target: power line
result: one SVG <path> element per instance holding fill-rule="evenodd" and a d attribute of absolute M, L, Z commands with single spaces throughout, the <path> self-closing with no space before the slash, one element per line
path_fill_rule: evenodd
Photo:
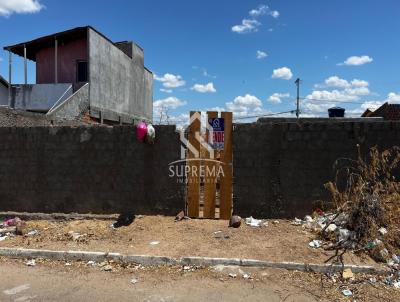
<path fill-rule="evenodd" d="M 281 112 L 268 114 L 258 115 L 248 116 L 238 117 L 233 120 L 241 120 L 245 119 L 256 118 L 267 117 L 274 116 L 282 114 L 291 113 L 296 113 L 296 110 L 293 110 L 289 111 Z"/>

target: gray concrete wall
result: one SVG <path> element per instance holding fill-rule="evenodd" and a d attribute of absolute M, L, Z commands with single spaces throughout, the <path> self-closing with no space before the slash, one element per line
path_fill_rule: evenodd
<path fill-rule="evenodd" d="M 361 151 L 365 155 L 373 145 L 383 149 L 400 145 L 400 122 L 368 121 L 338 121 L 326 119 L 321 121 L 268 123 L 237 124 L 233 133 L 234 175 L 234 210 L 243 217 L 253 216 L 258 217 L 301 217 L 306 214 L 310 214 L 315 207 L 327 206 L 326 202 L 321 205 L 322 200 L 327 201 L 330 197 L 324 187 L 325 183 L 334 179 L 334 164 L 337 159 L 342 157 L 355 159 L 357 155 L 357 144 L 361 146 Z"/>
<path fill-rule="evenodd" d="M 65 120 L 73 120 L 79 118 L 83 113 L 89 109 L 89 82 L 83 86 L 71 96 L 67 99 L 55 107 L 54 107 L 46 114 L 48 118 L 52 119 Z"/>
<path fill-rule="evenodd" d="M 0 127 L 0 211 L 60 212 L 97 213 L 116 213 L 132 211 L 138 214 L 165 214 L 174 215 L 184 208 L 184 186 L 178 183 L 175 178 L 169 178 L 168 163 L 176 160 L 180 153 L 180 140 L 174 126 L 156 126 L 157 137 L 154 146 L 136 141 L 134 126 L 117 126 L 113 127 L 93 126 L 91 127 Z"/>
<path fill-rule="evenodd" d="M 8 100 L 9 95 L 8 91 L 8 87 L 5 86 L 0 83 L 0 105 L 8 105 L 9 101 Z"/>
<path fill-rule="evenodd" d="M 119 121 L 119 117 L 134 119 L 145 119 L 152 120 L 152 92 L 146 91 L 147 89 L 152 88 L 148 83 L 149 79 L 145 75 L 145 71 L 143 65 L 143 52 L 133 43 L 133 60 L 113 44 L 95 31 L 89 29 L 89 68 L 90 90 L 90 104 L 91 114 L 96 117 L 100 116 L 101 111 L 105 119 L 115 120 Z M 145 86 L 145 77 L 147 84 Z"/>
<path fill-rule="evenodd" d="M 57 101 L 63 101 L 59 99 L 65 99 L 72 95 L 73 92 L 71 88 L 72 84 L 35 84 L 33 85 L 12 85 L 12 104 L 15 109 L 31 110 L 44 111 L 48 111 Z"/>

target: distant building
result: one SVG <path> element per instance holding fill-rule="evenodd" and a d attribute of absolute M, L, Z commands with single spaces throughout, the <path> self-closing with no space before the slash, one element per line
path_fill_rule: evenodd
<path fill-rule="evenodd" d="M 385 120 L 400 120 L 400 104 L 390 104 L 387 102 L 380 107 L 374 111 L 372 111 L 368 109 L 363 113 L 361 117 L 380 117 L 384 119 Z"/>
<path fill-rule="evenodd" d="M 3 106 L 8 105 L 9 85 L 7 81 L 1 76 L 0 77 L 0 106 Z"/>
<path fill-rule="evenodd" d="M 52 116 L 69 119 L 75 118 L 84 112 L 89 112 L 90 116 L 102 120 L 131 123 L 135 120 L 151 120 L 153 100 L 152 91 L 153 75 L 144 65 L 144 50 L 134 43 L 126 41 L 114 43 L 92 27 L 80 27 L 46 36 L 30 41 L 3 48 L 11 53 L 25 58 L 25 84 L 12 84 L 10 107 L 30 111 L 42 112 Z M 36 84 L 32 85 L 27 84 L 26 60 L 36 61 Z"/>

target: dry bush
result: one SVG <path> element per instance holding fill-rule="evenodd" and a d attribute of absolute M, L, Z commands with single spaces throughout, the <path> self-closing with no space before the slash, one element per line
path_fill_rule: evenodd
<path fill-rule="evenodd" d="M 358 160 L 344 159 L 340 159 L 335 163 L 336 173 L 335 181 L 326 184 L 325 186 L 331 194 L 338 213 L 339 211 L 348 215 L 346 227 L 350 230 L 355 232 L 355 240 L 361 247 L 365 247 L 373 241 L 378 238 L 382 241 L 385 247 L 390 252 L 399 255 L 400 243 L 400 184 L 395 176 L 399 177 L 400 147 L 395 147 L 381 152 L 375 147 L 371 148 L 367 158 L 363 160 L 358 146 Z M 386 228 L 388 232 L 386 235 L 381 235 L 378 230 L 382 227 Z"/>

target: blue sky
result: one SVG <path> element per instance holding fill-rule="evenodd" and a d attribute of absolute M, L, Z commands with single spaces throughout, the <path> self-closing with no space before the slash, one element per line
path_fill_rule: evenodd
<path fill-rule="evenodd" d="M 349 116 L 358 116 L 366 108 L 376 106 L 386 101 L 400 102 L 400 4 L 398 0 L 337 0 L 333 1 L 311 0 L 304 1 L 286 0 L 256 1 L 250 0 L 234 1 L 220 0 L 186 1 L 182 0 L 110 1 L 0 0 L 0 41 L 2 47 L 73 27 L 87 25 L 93 26 L 114 41 L 134 40 L 145 49 L 145 65 L 155 73 L 154 90 L 155 114 L 161 110 L 167 112 L 170 122 L 179 121 L 191 110 L 204 110 L 213 109 L 233 111 L 235 118 L 295 110 L 295 78 L 301 78 L 302 116 L 326 116 L 328 108 L 334 106 L 346 107 Z M 8 57 L 5 51 L 0 51 L 0 74 L 8 79 Z M 14 82 L 22 82 L 23 73 L 22 60 L 15 56 Z M 34 83 L 34 65 L 30 63 L 29 80 Z"/>

